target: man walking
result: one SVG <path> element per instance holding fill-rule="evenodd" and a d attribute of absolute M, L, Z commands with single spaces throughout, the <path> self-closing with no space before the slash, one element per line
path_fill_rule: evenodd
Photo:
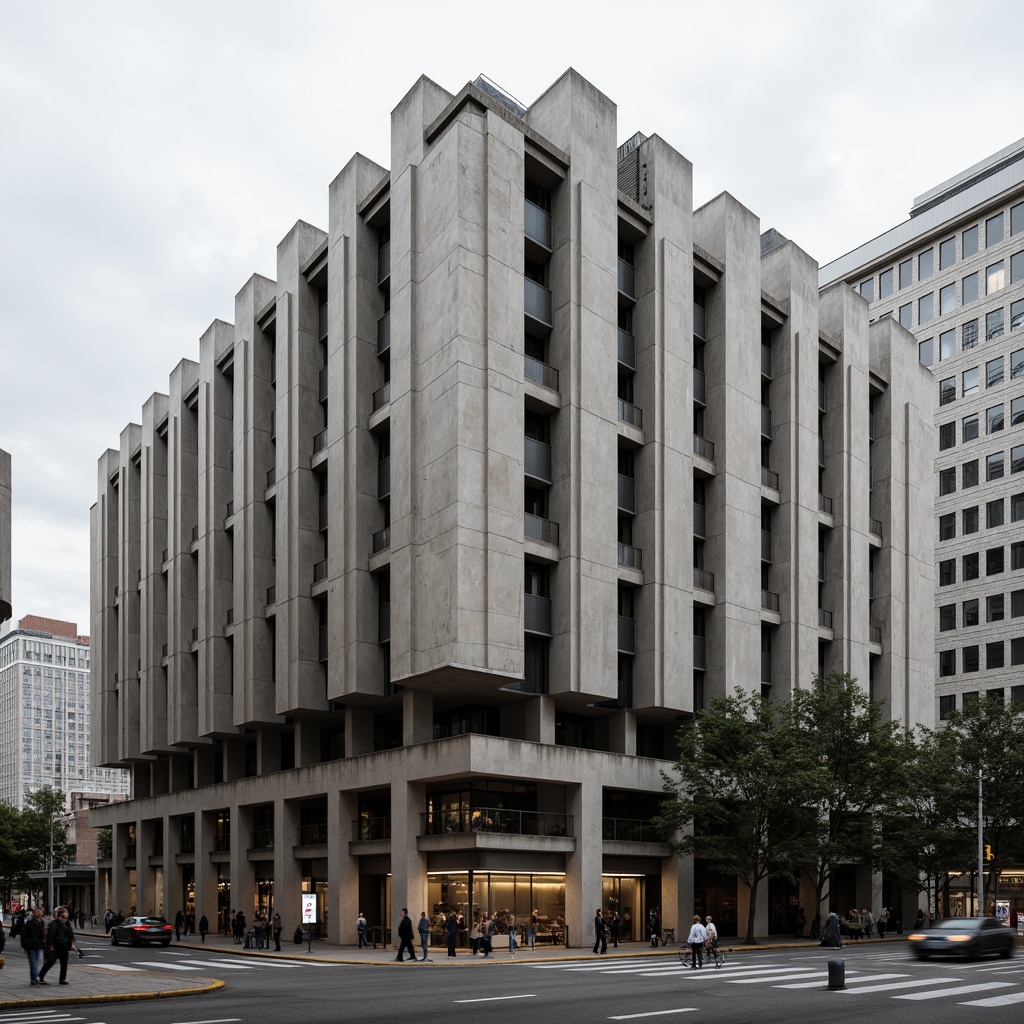
<path fill-rule="evenodd" d="M 71 949 L 77 949 L 73 930 L 69 920 L 69 911 L 62 906 L 47 928 L 46 943 L 46 962 L 39 975 L 39 984 L 49 984 L 44 980 L 46 974 L 55 962 L 60 962 L 59 985 L 67 985 L 68 955 Z"/>
<path fill-rule="evenodd" d="M 595 931 L 595 942 L 593 950 L 595 954 L 599 953 L 604 954 L 607 952 L 607 931 L 601 908 L 598 908 L 595 913 L 594 925 Z"/>
<path fill-rule="evenodd" d="M 367 926 L 367 922 L 363 912 L 360 911 L 356 921 L 357 928 L 358 948 L 361 949 L 369 946 L 366 938 Z"/>
<path fill-rule="evenodd" d="M 707 929 L 702 925 L 700 915 L 695 915 L 687 940 L 692 952 L 692 958 L 691 969 L 703 968 L 703 949 L 708 937 Z"/>
<path fill-rule="evenodd" d="M 275 910 L 272 920 L 272 932 L 275 944 L 275 952 L 281 952 L 280 938 L 283 928 L 282 920 L 280 914 Z"/>
<path fill-rule="evenodd" d="M 45 942 L 45 930 L 42 908 L 38 906 L 32 911 L 32 916 L 26 919 L 21 929 L 21 944 L 28 957 L 30 972 L 30 982 L 33 986 L 48 983 L 40 979 L 40 970 L 42 962 Z"/>
<path fill-rule="evenodd" d="M 205 939 L 209 929 L 209 924 L 207 916 L 204 914 L 200 916 L 199 926 L 199 930 L 201 937 L 201 941 L 205 944 Z"/>
<path fill-rule="evenodd" d="M 429 920 L 424 909 L 421 913 L 421 917 L 418 923 L 417 929 L 419 934 L 422 951 L 422 961 L 426 962 L 429 960 L 428 953 L 430 925 Z M 449 955 L 453 955 L 450 951 Z"/>
<path fill-rule="evenodd" d="M 416 957 L 412 942 L 413 936 L 413 926 L 408 914 L 407 908 L 402 908 L 401 915 L 401 919 L 398 926 L 398 935 L 400 940 L 400 944 L 397 952 L 396 961 L 401 963 L 404 958 L 403 953 L 407 949 L 409 953 L 409 959 L 415 961 Z"/>

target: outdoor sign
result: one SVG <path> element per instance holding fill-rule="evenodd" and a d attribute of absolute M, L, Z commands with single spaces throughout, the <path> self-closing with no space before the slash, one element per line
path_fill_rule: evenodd
<path fill-rule="evenodd" d="M 303 925 L 311 925 L 316 923 L 316 894 L 303 894 L 301 898 L 302 899 L 301 920 Z"/>
<path fill-rule="evenodd" d="M 1005 899 L 997 899 L 995 902 L 995 917 L 1003 926 L 1009 926 L 1010 908 L 1010 901 Z"/>

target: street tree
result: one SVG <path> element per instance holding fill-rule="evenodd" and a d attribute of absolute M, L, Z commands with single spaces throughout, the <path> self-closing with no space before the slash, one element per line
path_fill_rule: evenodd
<path fill-rule="evenodd" d="M 759 886 L 769 877 L 795 878 L 799 865 L 806 860 L 813 821 L 805 805 L 805 794 L 816 786 L 817 768 L 793 729 L 790 717 L 756 693 L 718 697 L 679 732 L 679 757 L 670 773 L 662 773 L 671 796 L 663 805 L 661 822 L 679 854 L 706 859 L 711 869 L 732 874 L 749 890 L 745 943 L 754 944 L 754 920 Z"/>
<path fill-rule="evenodd" d="M 808 688 L 795 692 L 787 709 L 790 726 L 815 764 L 814 787 L 806 792 L 805 800 L 816 807 L 811 854 L 804 869 L 814 888 L 818 910 L 830 899 L 836 865 L 852 861 L 868 864 L 877 869 L 881 863 L 882 836 L 875 817 L 897 800 L 907 785 L 903 767 L 913 748 L 913 741 L 896 722 L 884 720 L 882 703 L 871 700 L 854 678 L 844 673 L 830 673 Z"/>

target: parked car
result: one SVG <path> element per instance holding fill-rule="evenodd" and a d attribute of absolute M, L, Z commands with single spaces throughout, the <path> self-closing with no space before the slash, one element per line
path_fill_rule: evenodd
<path fill-rule="evenodd" d="M 995 953 L 1004 958 L 1011 958 L 1015 953 L 1016 936 L 1013 931 L 992 917 L 978 918 L 951 918 L 938 921 L 929 929 L 912 931 L 908 938 L 913 953 L 919 959 L 942 955 L 961 956 L 967 959 Z"/>
<path fill-rule="evenodd" d="M 162 917 L 131 916 L 125 919 L 122 923 L 114 925 L 110 932 L 112 945 L 116 946 L 123 942 L 133 946 L 156 943 L 166 946 L 170 944 L 173 933 L 173 926 Z"/>

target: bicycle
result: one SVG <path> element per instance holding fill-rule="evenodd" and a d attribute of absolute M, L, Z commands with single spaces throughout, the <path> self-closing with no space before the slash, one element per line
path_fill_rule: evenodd
<path fill-rule="evenodd" d="M 712 947 L 705 947 L 703 954 L 703 960 L 706 965 L 714 966 L 716 970 L 721 968 L 726 962 L 726 956 L 719 946 Z M 678 951 L 679 960 L 684 967 L 689 968 L 693 966 L 692 950 L 689 945 L 683 945 Z"/>

